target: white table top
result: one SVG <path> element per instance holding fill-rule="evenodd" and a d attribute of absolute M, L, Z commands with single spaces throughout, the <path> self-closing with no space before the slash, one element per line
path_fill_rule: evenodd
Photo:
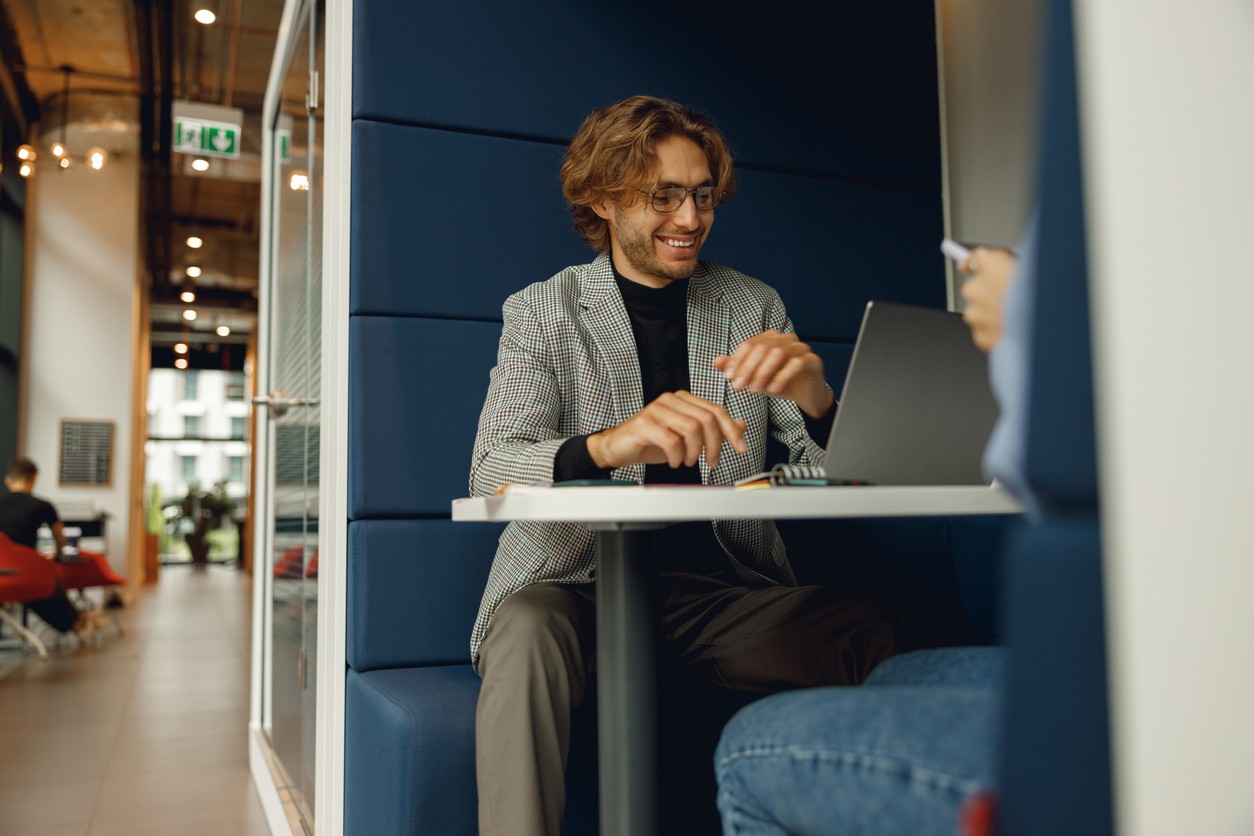
<path fill-rule="evenodd" d="M 677 486 L 549 487 L 512 486 L 499 496 L 456 499 L 451 506 L 453 521 L 499 521 L 532 520 L 611 524 L 622 523 L 675 522 L 714 519 L 808 519 L 844 517 L 935 516 L 1018 513 L 1023 509 L 1009 493 L 997 486 L 898 486 L 782 487 L 741 490 L 728 486 Z"/>

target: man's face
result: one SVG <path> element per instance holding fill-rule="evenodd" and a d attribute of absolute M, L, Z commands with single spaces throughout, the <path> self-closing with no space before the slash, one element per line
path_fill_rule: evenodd
<path fill-rule="evenodd" d="M 647 195 L 635 195 L 639 199 L 620 202 L 606 201 L 593 209 L 609 222 L 612 253 L 615 265 L 626 278 L 647 286 L 658 288 L 692 276 L 698 261 L 698 254 L 713 224 L 713 211 L 697 212 L 692 194 L 687 196 L 681 206 L 672 213 L 660 213 L 654 209 Z M 713 185 L 713 178 L 706 155 L 699 145 L 686 137 L 670 136 L 658 142 L 655 178 L 647 190 L 678 186 L 690 189 L 704 185 Z"/>

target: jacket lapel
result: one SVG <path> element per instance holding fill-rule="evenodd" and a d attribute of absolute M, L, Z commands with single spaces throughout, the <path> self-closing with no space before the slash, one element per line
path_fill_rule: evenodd
<path fill-rule="evenodd" d="M 713 357 L 730 352 L 731 312 L 705 266 L 701 265 L 689 281 L 687 317 L 690 384 L 692 393 L 711 402 L 727 405 L 728 385 L 725 379 L 712 364 Z M 699 461 L 703 482 L 710 483 L 710 474 L 704 456 Z"/>
<path fill-rule="evenodd" d="M 609 379 L 613 412 L 611 425 L 617 425 L 642 409 L 642 387 L 638 357 L 631 325 L 622 298 L 615 285 L 609 255 L 603 254 L 590 264 L 580 283 L 580 304 L 583 330 L 589 335 L 593 347 L 600 355 Z"/>

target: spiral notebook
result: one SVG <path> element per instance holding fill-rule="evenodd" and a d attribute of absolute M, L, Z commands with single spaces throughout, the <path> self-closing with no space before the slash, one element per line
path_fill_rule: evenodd
<path fill-rule="evenodd" d="M 861 480 L 878 485 L 969 485 L 990 483 L 982 471 L 983 452 L 999 412 L 989 386 L 987 358 L 972 342 L 970 331 L 960 314 L 919 306 L 873 301 L 867 305 L 827 445 L 825 476 L 835 480 Z"/>

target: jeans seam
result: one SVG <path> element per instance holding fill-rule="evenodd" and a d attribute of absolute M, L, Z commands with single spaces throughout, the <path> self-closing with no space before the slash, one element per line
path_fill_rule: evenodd
<path fill-rule="evenodd" d="M 827 749 L 821 750 L 797 746 L 759 746 L 731 753 L 720 758 L 717 765 L 718 780 L 723 784 L 727 772 L 737 760 L 784 758 L 795 761 L 825 761 L 842 765 L 862 767 L 888 776 L 906 779 L 912 785 L 952 793 L 960 800 L 985 787 L 982 782 L 954 775 L 937 769 L 917 766 L 904 759 L 897 759 L 881 755 Z"/>

